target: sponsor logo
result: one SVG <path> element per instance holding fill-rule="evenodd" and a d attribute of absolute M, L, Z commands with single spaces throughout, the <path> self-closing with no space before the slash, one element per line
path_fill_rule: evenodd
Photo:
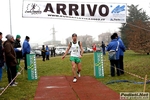
<path fill-rule="evenodd" d="M 27 11 L 26 9 L 25 13 L 37 14 L 41 14 L 43 12 L 39 10 L 41 9 L 40 8 L 37 4 L 33 3 L 32 4 L 28 4 L 27 7 Z"/>
<path fill-rule="evenodd" d="M 117 18 L 119 19 L 115 18 L 111 18 L 110 21 L 125 21 L 125 19 L 121 19 Z"/>
<path fill-rule="evenodd" d="M 113 9 L 111 13 L 119 13 L 123 11 L 125 11 L 125 5 L 121 6 L 119 5 Z M 112 7 L 112 6 L 111 5 L 111 7 Z"/>

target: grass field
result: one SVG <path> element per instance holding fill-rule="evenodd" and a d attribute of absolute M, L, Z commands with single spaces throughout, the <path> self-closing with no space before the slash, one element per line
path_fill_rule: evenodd
<path fill-rule="evenodd" d="M 0 100 L 33 100 L 36 89 L 38 84 L 38 80 L 32 81 L 28 81 L 27 78 L 27 73 L 26 70 L 24 75 L 22 74 L 17 77 L 16 81 L 19 83 L 17 87 L 10 87 L 0 96 Z M 52 58 L 48 61 L 43 62 L 40 57 L 37 60 L 37 65 L 38 75 L 38 79 L 40 79 L 40 76 L 62 76 L 66 75 L 67 76 L 71 76 L 72 74 L 71 69 L 71 65 L 69 61 L 69 57 L 66 57 L 63 61 L 60 56 L 55 58 Z M 127 51 L 125 54 L 124 60 L 125 70 L 132 73 L 145 77 L 146 73 L 148 75 L 148 79 L 150 79 L 150 55 L 137 54 L 131 51 Z M 144 82 L 145 81 L 135 77 L 134 77 L 126 73 L 125 74 L 125 75 L 120 76 L 110 77 L 110 66 L 107 54 L 105 57 L 104 55 L 104 67 L 105 77 L 97 80 L 105 84 L 110 81 L 115 80 L 128 80 L 140 82 Z M 120 92 L 142 92 L 143 90 L 143 84 L 123 83 L 116 83 L 112 84 L 106 85 L 115 91 Z M 82 59 L 82 71 L 81 75 L 84 76 L 90 76 L 94 77 L 93 74 L 93 55 L 92 53 L 90 54 L 85 54 Z M 4 86 L 4 87 L 8 84 L 7 79 L 6 71 L 4 69 L 2 82 L 0 82 L 0 86 Z M 146 91 L 149 92 L 150 92 L 150 84 L 147 84 Z M 24 66 L 23 62 L 21 62 L 21 66 Z"/>

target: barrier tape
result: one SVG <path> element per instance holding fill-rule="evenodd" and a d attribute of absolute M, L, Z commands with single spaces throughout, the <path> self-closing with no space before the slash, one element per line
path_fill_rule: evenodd
<path fill-rule="evenodd" d="M 125 80 L 114 80 L 109 82 L 105 83 L 108 84 L 109 84 L 123 82 L 127 82 L 137 84 L 144 84 L 144 82 L 138 82 Z M 138 75 L 134 74 L 130 72 L 128 72 L 119 68 L 117 68 L 113 66 L 110 66 L 124 72 L 132 76 L 134 76 L 140 79 L 144 80 L 146 79 Z M 150 80 L 147 79 L 146 82 L 146 84 L 149 84 L 150 82 Z M 148 81 L 147 82 L 147 80 L 148 80 Z"/>
<path fill-rule="evenodd" d="M 130 72 L 128 72 L 119 68 L 116 68 L 117 69 L 126 73 L 127 73 L 130 75 L 137 77 L 137 78 L 144 80 L 146 79 L 140 76 L 132 73 Z M 113 68 L 115 68 L 114 66 Z M 112 67 L 112 66 L 111 66 Z"/>
<path fill-rule="evenodd" d="M 137 84 L 144 84 L 144 82 L 139 82 L 126 80 L 113 80 L 111 81 L 106 83 L 106 85 L 115 83 L 126 82 Z M 150 84 L 150 80 L 146 82 L 146 84 Z"/>
<path fill-rule="evenodd" d="M 0 94 L 0 96 L 4 93 L 13 81 L 17 78 L 19 74 L 17 74 L 13 80 L 8 84 Z M 25 69 L 20 66 L 22 68 L 20 72 L 20 73 Z"/>

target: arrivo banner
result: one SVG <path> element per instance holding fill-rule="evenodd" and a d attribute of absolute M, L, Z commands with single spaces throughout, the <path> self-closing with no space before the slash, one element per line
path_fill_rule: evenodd
<path fill-rule="evenodd" d="M 79 20 L 84 20 L 102 22 L 111 22 L 126 23 L 126 19 L 127 5 L 122 3 L 90 3 L 92 2 L 88 3 L 68 2 L 64 2 L 46 1 L 24 1 L 23 4 L 23 17 L 26 18 L 55 18 L 62 19 Z"/>

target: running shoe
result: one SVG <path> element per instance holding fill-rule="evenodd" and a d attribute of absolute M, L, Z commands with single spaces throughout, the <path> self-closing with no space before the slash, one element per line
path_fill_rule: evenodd
<path fill-rule="evenodd" d="M 73 83 L 76 83 L 77 82 L 77 78 L 74 78 L 73 81 Z"/>

